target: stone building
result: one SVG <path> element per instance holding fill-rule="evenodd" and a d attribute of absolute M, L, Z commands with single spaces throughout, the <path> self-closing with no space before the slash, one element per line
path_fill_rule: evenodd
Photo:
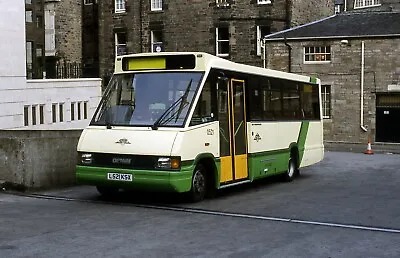
<path fill-rule="evenodd" d="M 46 46 L 45 50 L 46 56 L 46 68 L 47 78 L 70 78 L 81 77 L 79 70 L 82 59 L 82 0 L 44 0 L 45 4 L 45 42 Z M 67 65 L 70 68 L 76 69 L 78 71 L 66 71 Z"/>
<path fill-rule="evenodd" d="M 266 36 L 265 40 L 266 44 L 267 67 L 302 74 L 313 75 L 322 79 L 322 96 L 324 123 L 324 138 L 328 141 L 356 143 L 362 143 L 366 144 L 369 138 L 374 142 L 385 142 L 400 143 L 400 78 L 400 12 L 382 10 L 392 10 L 383 1 L 377 6 L 373 6 L 372 10 L 344 12 L 304 25 Z"/>
<path fill-rule="evenodd" d="M 297 25 L 303 24 L 333 14 L 334 10 L 334 2 L 323 0 L 253 0 L 244 1 L 232 0 L 130 0 L 104 0 L 99 2 L 99 50 L 100 74 L 105 75 L 112 72 L 115 57 L 119 54 L 159 51 L 202 51 L 224 57 L 237 62 L 260 66 L 262 65 L 260 40 L 264 35 Z"/>
<path fill-rule="evenodd" d="M 84 0 L 82 11 L 82 53 L 83 75 L 85 77 L 99 77 L 99 24 L 98 5 L 97 0 Z"/>
<path fill-rule="evenodd" d="M 346 11 L 372 11 L 370 10 L 379 11 L 399 11 L 400 9 L 400 2 L 397 0 L 335 0 L 335 11 L 336 13 Z"/>
<path fill-rule="evenodd" d="M 45 53 L 44 49 L 45 45 L 44 20 L 44 0 L 25 0 L 25 20 L 26 48 L 26 52 L 27 56 L 26 61 L 26 75 L 28 79 L 37 78 L 43 78 L 44 66 L 44 61 Z"/>

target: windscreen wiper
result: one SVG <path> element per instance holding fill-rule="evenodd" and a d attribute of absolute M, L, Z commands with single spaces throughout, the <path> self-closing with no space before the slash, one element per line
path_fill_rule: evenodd
<path fill-rule="evenodd" d="M 167 123 L 173 119 L 174 115 L 178 113 L 179 116 L 185 104 L 183 103 L 187 101 L 187 98 L 191 84 L 193 79 L 191 79 L 186 89 L 184 94 L 179 98 L 167 109 L 164 112 L 155 122 L 152 126 L 153 131 L 154 130 L 157 130 L 159 125 Z M 180 103 L 179 109 L 176 111 L 171 115 L 172 110 L 177 107 Z M 168 119 L 164 120 L 169 114 L 170 116 L 169 117 Z"/>

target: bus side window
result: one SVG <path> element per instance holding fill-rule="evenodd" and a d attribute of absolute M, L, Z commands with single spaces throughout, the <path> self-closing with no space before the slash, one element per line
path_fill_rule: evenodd
<path fill-rule="evenodd" d="M 262 102 L 263 93 L 259 86 L 259 81 L 257 77 L 256 76 L 252 76 L 248 79 L 247 84 L 247 86 L 249 94 L 247 94 L 248 98 L 249 98 L 247 102 L 248 112 L 248 119 L 251 121 L 258 121 L 262 120 L 263 107 Z"/>
<path fill-rule="evenodd" d="M 301 107 L 304 114 L 304 118 L 312 120 L 318 118 L 318 114 L 319 112 L 315 107 L 315 99 L 318 98 L 318 93 L 317 95 L 318 88 L 310 84 L 303 84 L 302 87 L 302 91 L 301 89 L 302 97 L 302 107 Z M 314 96 L 316 95 L 317 97 Z"/>
<path fill-rule="evenodd" d="M 199 99 L 197 103 L 192 117 L 190 122 L 190 126 L 196 125 L 209 122 L 214 121 L 216 116 L 214 108 L 215 106 L 213 99 L 215 95 L 211 86 L 212 84 L 210 80 L 207 80 L 207 81 L 204 86 Z"/>

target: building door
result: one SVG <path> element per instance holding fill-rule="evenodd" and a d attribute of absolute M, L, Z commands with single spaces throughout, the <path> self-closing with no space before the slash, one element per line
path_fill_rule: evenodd
<path fill-rule="evenodd" d="M 247 146 L 247 134 L 245 108 L 245 97 L 244 82 L 243 80 L 231 79 L 232 80 L 219 83 L 218 92 L 218 104 L 220 128 L 220 146 L 221 170 L 220 183 L 226 183 L 233 182 L 249 178 L 248 177 Z"/>
<path fill-rule="evenodd" d="M 387 142 L 400 143 L 400 94 L 386 94 L 382 95 L 377 95 L 376 114 L 376 142 Z"/>

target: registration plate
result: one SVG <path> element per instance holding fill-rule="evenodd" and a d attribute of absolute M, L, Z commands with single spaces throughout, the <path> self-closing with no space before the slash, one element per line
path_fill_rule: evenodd
<path fill-rule="evenodd" d="M 133 179 L 132 174 L 113 173 L 107 173 L 107 178 L 108 180 L 119 181 L 132 181 Z"/>

